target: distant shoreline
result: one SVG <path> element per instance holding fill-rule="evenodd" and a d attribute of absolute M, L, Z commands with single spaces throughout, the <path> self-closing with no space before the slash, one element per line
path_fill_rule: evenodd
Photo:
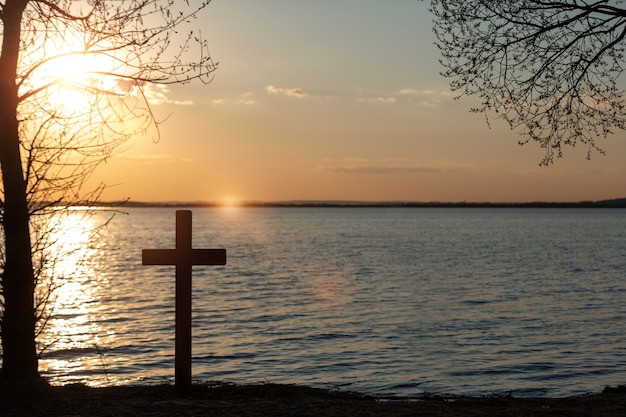
<path fill-rule="evenodd" d="M 272 201 L 268 202 L 256 201 L 246 201 L 234 203 L 197 201 L 193 202 L 141 202 L 137 201 L 115 202 L 102 202 L 97 204 L 102 207 L 155 208 L 161 207 L 166 208 L 204 208 L 231 207 L 254 208 L 385 208 L 626 208 L 626 198 L 608 200 L 572 202 L 521 202 L 517 203 L 487 202 L 440 202 L 436 201 L 430 202 L 394 201 L 382 202 L 354 201 Z"/>

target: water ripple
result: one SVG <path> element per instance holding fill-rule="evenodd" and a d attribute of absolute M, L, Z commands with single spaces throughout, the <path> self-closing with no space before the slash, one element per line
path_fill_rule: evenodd
<path fill-rule="evenodd" d="M 601 390 L 606 385 L 626 384 L 626 247 L 622 245 L 626 219 L 624 210 L 410 209 L 198 209 L 194 211 L 194 247 L 227 247 L 229 259 L 226 267 L 195 267 L 193 289 L 193 340 L 194 380 L 202 381 L 299 383 L 387 395 L 416 395 L 420 393 L 449 393 L 478 395 L 498 393 L 520 396 L 566 396 Z M 142 267 L 140 256 L 143 247 L 174 247 L 174 211 L 167 209 L 130 209 L 129 215 L 114 219 L 89 259 L 89 278 L 77 277 L 86 290 L 53 317 L 42 342 L 58 340 L 43 354 L 42 373 L 54 383 L 83 382 L 94 384 L 171 382 L 173 373 L 174 319 L 174 267 Z"/>

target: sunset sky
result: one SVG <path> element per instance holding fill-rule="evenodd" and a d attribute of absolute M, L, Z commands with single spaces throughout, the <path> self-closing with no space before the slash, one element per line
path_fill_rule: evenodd
<path fill-rule="evenodd" d="M 162 127 L 160 141 L 155 143 L 148 137 L 135 138 L 126 150 L 110 160 L 98 170 L 93 180 L 110 184 L 102 199 L 129 198 L 133 201 L 365 200 L 372 201 L 568 201 L 609 199 L 626 196 L 626 132 L 619 132 L 602 142 L 607 155 L 594 154 L 591 161 L 586 161 L 586 147 L 565 148 L 565 157 L 549 167 L 537 166 L 545 152 L 535 144 L 518 146 L 519 134 L 509 131 L 503 121 L 493 120 L 491 130 L 482 116 L 468 112 L 477 99 L 468 97 L 455 101 L 446 80 L 441 77 L 428 3 L 411 0 L 332 0 L 308 1 L 268 0 L 214 0 L 197 23 L 219 67 L 212 82 L 162 88 L 162 100 L 154 108 L 160 116 L 172 115 Z"/>

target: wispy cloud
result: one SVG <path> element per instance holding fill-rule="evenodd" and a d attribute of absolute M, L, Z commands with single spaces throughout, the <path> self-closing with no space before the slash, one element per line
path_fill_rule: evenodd
<path fill-rule="evenodd" d="M 440 107 L 442 101 L 438 98 L 431 98 L 433 99 L 424 100 L 420 102 L 420 105 L 426 107 L 436 108 Z"/>
<path fill-rule="evenodd" d="M 194 104 L 192 100 L 176 100 L 169 97 L 170 90 L 167 85 L 159 84 L 145 84 L 143 90 L 144 94 L 151 105 L 156 105 L 171 104 L 185 106 L 193 105 Z"/>
<path fill-rule="evenodd" d="M 419 90 L 411 88 L 405 88 L 398 91 L 397 93 L 401 95 L 416 95 L 424 97 L 425 96 L 432 96 L 453 97 L 454 93 L 448 90 L 441 90 L 427 89 Z"/>
<path fill-rule="evenodd" d="M 291 88 L 277 87 L 273 85 L 268 85 L 265 89 L 268 94 L 273 95 L 283 95 L 298 98 L 303 98 L 309 95 L 301 88 Z"/>
<path fill-rule="evenodd" d="M 435 108 L 440 106 L 445 98 L 453 96 L 453 94 L 446 90 L 419 90 L 411 88 L 404 88 L 397 91 L 384 95 L 371 96 L 361 95 L 358 99 L 358 101 L 372 104 L 409 104 L 418 105 L 424 107 Z"/>
<path fill-rule="evenodd" d="M 353 93 L 328 92 L 322 93 L 318 91 L 312 92 L 299 87 L 290 88 L 278 86 L 271 84 L 264 88 L 266 94 L 270 96 L 281 96 L 301 99 L 305 98 L 331 100 L 335 99 L 344 100 L 356 100 L 363 103 L 375 105 L 387 105 L 391 106 L 396 105 L 407 104 L 431 108 L 440 107 L 446 98 L 454 95 L 450 92 L 445 90 L 419 90 L 411 88 L 405 88 L 385 94 L 378 94 L 378 95 L 363 93 L 357 95 Z M 226 97 L 216 98 L 212 100 L 212 105 L 222 105 L 229 104 L 250 105 L 258 103 L 253 91 L 249 91 L 230 98 Z"/>
<path fill-rule="evenodd" d="M 448 173 L 454 171 L 462 171 L 473 170 L 474 166 L 463 163 L 445 160 L 433 161 L 428 161 L 409 159 L 395 159 L 375 160 L 360 158 L 344 158 L 340 159 L 327 159 L 322 161 L 316 168 L 316 170 L 335 174 L 376 175 L 410 174 L 431 173 Z"/>
<path fill-rule="evenodd" d="M 359 101 L 366 102 L 374 104 L 374 103 L 393 104 L 398 103 L 398 99 L 396 97 L 390 96 L 384 97 L 386 96 L 377 96 L 379 97 L 360 98 Z"/>
<path fill-rule="evenodd" d="M 192 158 L 182 158 L 173 156 L 170 154 L 151 154 L 131 155 L 122 153 L 122 154 L 116 156 L 116 160 L 128 162 L 137 162 L 149 164 L 177 163 L 192 163 L 197 161 Z"/>
<path fill-rule="evenodd" d="M 213 105 L 232 104 L 251 105 L 256 103 L 253 92 L 246 92 L 241 94 L 235 98 L 225 98 L 213 99 L 212 102 Z"/>
<path fill-rule="evenodd" d="M 253 93 L 251 92 L 247 92 L 242 94 L 239 96 L 239 103 L 246 105 L 250 105 L 255 103 L 255 101 L 253 97 Z"/>

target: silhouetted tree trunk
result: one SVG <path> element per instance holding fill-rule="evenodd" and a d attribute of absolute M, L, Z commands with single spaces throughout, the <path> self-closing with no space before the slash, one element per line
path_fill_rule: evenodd
<path fill-rule="evenodd" d="M 35 316 L 33 307 L 34 281 L 29 225 L 29 212 L 26 196 L 26 184 L 22 168 L 17 115 L 18 95 L 16 83 L 16 71 L 19 54 L 21 30 L 21 17 L 27 2 L 16 0 L 6 0 L 3 12 L 4 35 L 0 60 L 0 164 L 4 194 L 4 211 L 2 220 L 4 229 L 5 265 L 2 277 L 2 293 L 4 301 L 4 310 L 2 324 L 3 362 L 1 376 L 6 379 L 17 380 L 35 379 L 38 375 L 35 341 Z"/>

